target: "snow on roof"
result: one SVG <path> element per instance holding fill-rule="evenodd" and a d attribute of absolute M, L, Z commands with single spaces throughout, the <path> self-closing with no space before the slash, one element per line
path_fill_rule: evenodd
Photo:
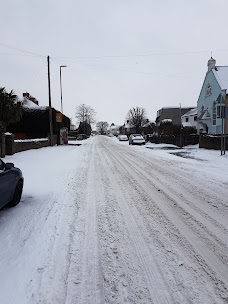
<path fill-rule="evenodd" d="M 124 128 L 133 128 L 135 126 L 129 123 L 126 123 L 124 126 Z"/>
<path fill-rule="evenodd" d="M 39 106 L 27 98 L 25 96 L 22 102 L 23 106 L 31 108 L 39 108 Z"/>
<path fill-rule="evenodd" d="M 214 73 L 215 77 L 219 84 L 222 90 L 227 90 L 228 88 L 228 66 L 216 66 L 216 69 L 212 69 L 213 73 Z"/>
<path fill-rule="evenodd" d="M 172 119 L 164 119 L 163 118 L 162 123 L 168 122 L 172 122 Z"/>
<path fill-rule="evenodd" d="M 39 106 L 30 100 L 26 97 L 24 97 L 22 101 L 22 105 L 27 108 L 34 109 L 44 109 L 47 107 Z"/>
<path fill-rule="evenodd" d="M 168 107 L 163 107 L 159 110 L 166 109 L 180 109 L 180 107 L 176 106 L 170 106 Z M 194 108 L 192 106 L 181 106 L 181 110 L 182 109 Z"/>
<path fill-rule="evenodd" d="M 155 121 L 150 121 L 146 122 L 143 126 L 143 127 L 147 127 L 151 125 L 151 124 L 155 124 Z"/>
<path fill-rule="evenodd" d="M 111 125 L 113 126 L 110 126 L 110 130 L 115 130 L 119 129 L 119 126 L 115 125 Z"/>
<path fill-rule="evenodd" d="M 189 116 L 193 116 L 197 115 L 197 108 L 193 108 L 195 109 L 192 109 L 184 114 L 184 115 L 181 116 L 183 117 Z"/>

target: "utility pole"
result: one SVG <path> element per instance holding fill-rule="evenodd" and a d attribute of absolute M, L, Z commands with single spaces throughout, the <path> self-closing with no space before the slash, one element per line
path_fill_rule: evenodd
<path fill-rule="evenodd" d="M 48 70 L 48 84 L 49 100 L 49 117 L 50 133 L 50 146 L 53 146 L 53 133 L 52 118 L 52 114 L 51 99 L 51 95 L 50 78 L 50 58 L 51 57 L 47 56 Z"/>

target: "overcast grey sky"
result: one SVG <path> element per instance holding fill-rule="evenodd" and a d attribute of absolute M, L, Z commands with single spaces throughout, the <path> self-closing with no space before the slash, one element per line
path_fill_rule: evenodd
<path fill-rule="evenodd" d="M 9 0 L 1 1 L 0 20 L 0 85 L 13 90 L 21 98 L 23 92 L 28 92 L 38 99 L 41 105 L 48 105 L 47 68 L 47 55 L 51 56 L 51 80 L 52 106 L 60 110 L 59 65 L 68 65 L 62 72 L 63 94 L 63 112 L 75 121 L 75 109 L 77 105 L 84 103 L 94 108 L 97 113 L 97 120 L 107 121 L 108 123 L 123 124 L 127 113 L 130 108 L 136 106 L 144 107 L 150 119 L 155 120 L 157 110 L 163 107 L 172 106 L 196 106 L 201 87 L 207 70 L 207 63 L 212 51 L 218 65 L 228 65 L 227 13 L 228 9 L 228 0 L 194 0 L 190 1 L 182 0 L 162 0 L 158 1 L 148 0 L 39 0 Z M 36 55 L 19 51 L 19 49 L 36 54 Z M 3 46 L 12 46 L 16 49 Z"/>

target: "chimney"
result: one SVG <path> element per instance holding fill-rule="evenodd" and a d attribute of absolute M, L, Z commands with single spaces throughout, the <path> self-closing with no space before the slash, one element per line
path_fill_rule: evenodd
<path fill-rule="evenodd" d="M 23 97 L 25 97 L 29 98 L 30 96 L 31 95 L 27 92 L 25 93 L 23 93 Z"/>
<path fill-rule="evenodd" d="M 215 67 L 216 61 L 216 60 L 211 57 L 208 61 L 208 65 L 207 63 L 208 68 L 208 72 L 211 71 L 211 70 L 217 68 Z"/>

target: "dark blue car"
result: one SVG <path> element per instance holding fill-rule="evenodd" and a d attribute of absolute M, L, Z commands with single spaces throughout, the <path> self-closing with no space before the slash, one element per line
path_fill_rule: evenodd
<path fill-rule="evenodd" d="M 20 201 L 22 193 L 24 180 L 21 170 L 15 167 L 13 163 L 4 163 L 0 158 L 0 209 L 7 205 L 7 207 L 12 207 L 17 205 Z"/>

